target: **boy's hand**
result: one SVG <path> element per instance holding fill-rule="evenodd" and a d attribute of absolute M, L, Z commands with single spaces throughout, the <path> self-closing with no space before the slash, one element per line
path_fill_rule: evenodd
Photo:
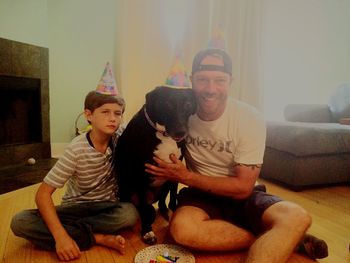
<path fill-rule="evenodd" d="M 59 260 L 63 261 L 67 261 L 79 258 L 81 253 L 79 248 L 75 241 L 68 235 L 67 235 L 57 240 L 56 241 L 56 252 L 58 256 Z"/>

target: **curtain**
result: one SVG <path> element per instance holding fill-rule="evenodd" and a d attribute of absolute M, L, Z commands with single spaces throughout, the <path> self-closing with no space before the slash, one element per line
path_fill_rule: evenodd
<path fill-rule="evenodd" d="M 205 47 L 212 33 L 218 25 L 222 26 L 226 43 L 226 49 L 233 59 L 233 74 L 234 80 L 231 95 L 262 110 L 261 69 L 260 41 L 262 8 L 261 0 L 127 0 L 119 0 L 117 6 L 117 23 L 115 35 L 115 44 L 116 50 L 115 54 L 116 76 L 119 88 L 127 103 L 126 119 L 129 119 L 144 102 L 144 95 L 153 88 L 164 83 L 176 53 L 180 52 L 185 66 L 190 75 L 192 61 L 194 54 Z"/>

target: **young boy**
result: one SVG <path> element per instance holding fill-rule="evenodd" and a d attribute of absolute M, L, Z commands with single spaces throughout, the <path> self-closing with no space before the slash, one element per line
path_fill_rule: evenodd
<path fill-rule="evenodd" d="M 85 97 L 85 115 L 92 128 L 89 132 L 77 136 L 68 146 L 62 156 L 44 179 L 37 192 L 35 199 L 38 209 L 25 210 L 15 215 L 11 223 L 11 228 L 15 235 L 25 238 L 43 249 L 56 250 L 59 259 L 67 261 L 78 258 L 82 250 L 86 250 L 96 244 L 112 248 L 124 254 L 125 239 L 116 233 L 119 229 L 135 225 L 138 217 L 135 207 L 129 203 L 119 202 L 117 195 L 118 189 L 113 167 L 112 156 L 117 140 L 117 131 L 121 121 L 125 106 L 124 100 L 118 96 L 101 94 L 97 91 L 92 91 Z M 56 189 L 63 187 L 67 182 L 67 188 L 60 205 L 55 207 L 51 196 Z"/>

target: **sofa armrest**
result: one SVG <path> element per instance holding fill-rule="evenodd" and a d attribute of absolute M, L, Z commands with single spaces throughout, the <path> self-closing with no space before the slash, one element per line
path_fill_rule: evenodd
<path fill-rule="evenodd" d="M 298 122 L 305 122 L 322 123 L 326 123 L 333 122 L 332 119 L 332 115 L 329 106 L 325 104 L 289 104 L 285 107 L 284 112 L 284 116 L 287 121 Z"/>

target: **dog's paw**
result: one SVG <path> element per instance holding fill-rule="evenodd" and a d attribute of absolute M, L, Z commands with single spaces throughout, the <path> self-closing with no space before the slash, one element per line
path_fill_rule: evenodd
<path fill-rule="evenodd" d="M 149 231 L 151 232 L 148 232 L 144 235 L 143 235 L 142 239 L 144 243 L 151 245 L 155 244 L 157 242 L 157 238 L 154 232 L 153 231 Z"/>

